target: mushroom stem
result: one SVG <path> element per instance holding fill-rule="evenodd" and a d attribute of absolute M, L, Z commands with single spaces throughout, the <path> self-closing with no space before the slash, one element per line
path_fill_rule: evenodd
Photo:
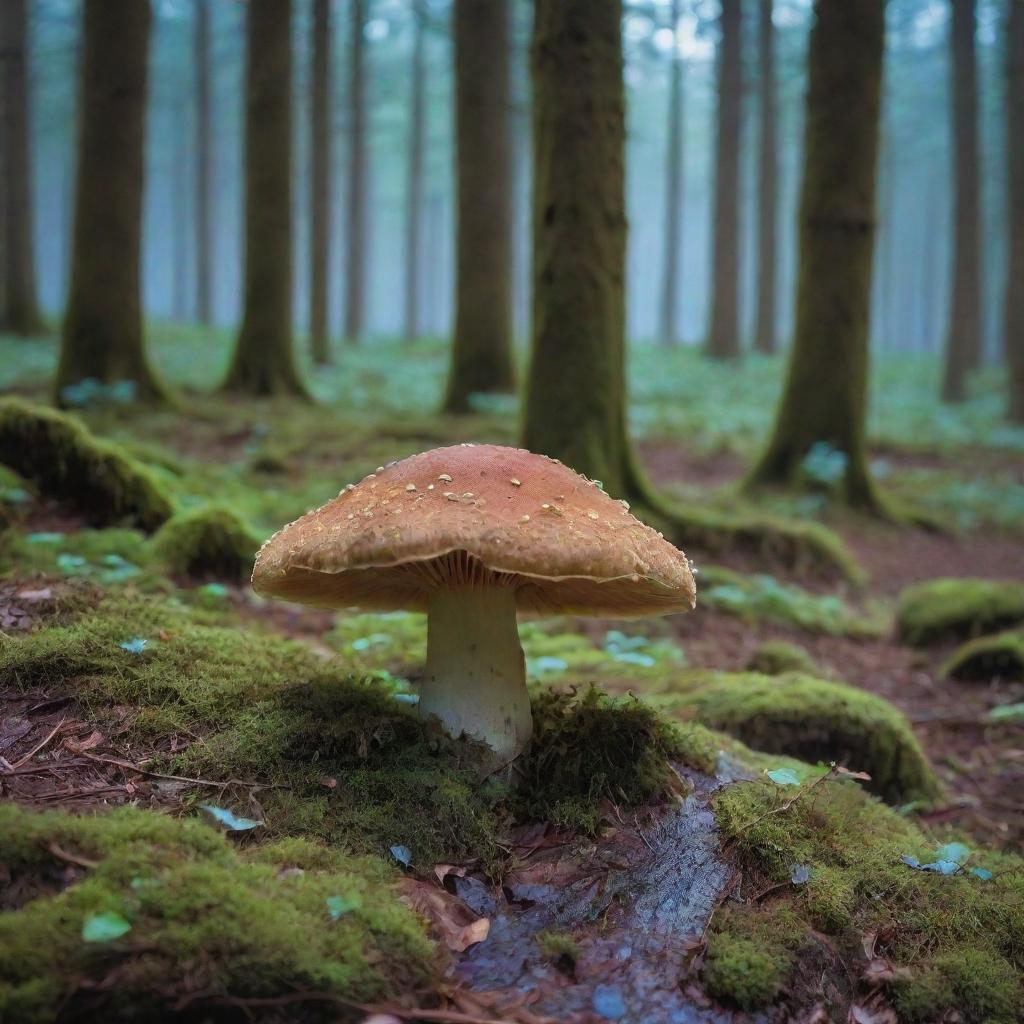
<path fill-rule="evenodd" d="M 438 717 L 447 733 L 457 738 L 464 734 L 487 745 L 504 764 L 520 754 L 532 733 L 532 716 L 526 684 L 524 656 L 519 642 L 515 593 L 513 588 L 483 584 L 439 589 L 429 597 L 427 661 L 420 689 L 419 711 L 423 717 Z"/>

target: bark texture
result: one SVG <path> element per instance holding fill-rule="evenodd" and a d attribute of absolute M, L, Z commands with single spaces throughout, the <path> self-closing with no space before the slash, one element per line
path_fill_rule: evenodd
<path fill-rule="evenodd" d="M 678 48 L 674 46 L 671 55 L 666 134 L 665 209 L 665 237 L 663 263 L 663 276 L 659 320 L 659 340 L 667 346 L 680 342 L 678 287 L 680 271 L 683 194 L 683 129 L 684 103 L 683 60 Z M 681 11 L 680 0 L 672 0 L 670 14 L 673 33 L 678 44 L 678 28 Z"/>
<path fill-rule="evenodd" d="M 606 491 L 619 497 L 632 493 L 635 474 L 626 434 L 624 362 L 624 274 L 627 225 L 624 186 L 625 109 L 621 41 L 621 0 L 536 0 L 531 56 L 534 131 L 532 352 L 523 435 L 525 448 L 557 458 L 580 472 L 604 482 Z"/>
<path fill-rule="evenodd" d="M 741 58 L 742 0 L 721 0 L 721 32 L 717 61 L 717 133 L 715 155 L 715 191 L 712 242 L 712 287 L 711 316 L 706 350 L 711 357 L 722 359 L 737 358 L 740 353 L 738 313 L 739 237 L 739 159 L 741 128 L 741 99 L 742 81 Z"/>
<path fill-rule="evenodd" d="M 212 324 L 214 285 L 213 272 L 214 262 L 214 237 L 211 209 L 213 182 L 212 104 L 210 80 L 210 0 L 195 0 L 194 17 L 194 51 L 193 55 L 196 95 L 195 129 L 195 225 L 196 317 L 201 324 Z"/>
<path fill-rule="evenodd" d="M 138 399 L 151 401 L 163 395 L 144 354 L 140 289 L 140 254 L 149 41 L 152 17 L 149 4 L 128 0 L 88 0 L 84 2 L 76 191 L 69 290 L 56 383 L 58 402 L 64 389 L 89 377 L 108 383 L 131 381 Z"/>
<path fill-rule="evenodd" d="M 758 260 L 754 347 L 761 352 L 770 353 L 776 351 L 777 235 L 778 167 L 776 113 L 775 43 L 772 19 L 773 0 L 760 0 L 759 47 L 760 136 L 758 160 Z"/>
<path fill-rule="evenodd" d="M 345 271 L 344 334 L 348 343 L 357 343 L 363 334 L 364 328 L 367 253 L 367 223 L 368 215 L 366 194 L 367 162 L 365 119 L 365 45 L 364 36 L 366 0 L 350 0 L 349 86 L 348 103 L 349 173 L 347 205 L 346 264 Z"/>
<path fill-rule="evenodd" d="M 456 296 L 455 327 L 444 409 L 448 413 L 468 413 L 473 393 L 510 391 L 514 386 L 512 351 L 512 246 L 511 225 L 512 163 L 510 110 L 509 0 L 455 0 L 454 11 L 457 165 Z"/>
<path fill-rule="evenodd" d="M 4 0 L 0 5 L 0 55 L 3 71 L 1 101 L 3 118 L 4 204 L 4 305 L 0 327 L 12 333 L 27 335 L 40 331 L 43 325 L 38 306 L 34 260 L 32 201 L 32 176 L 28 58 L 28 15 L 27 0 Z"/>
<path fill-rule="evenodd" d="M 329 232 L 330 220 L 330 168 L 331 146 L 330 119 L 330 43 L 331 37 L 329 0 L 314 0 L 311 34 L 312 59 L 310 121 L 311 152 L 310 157 L 310 336 L 313 360 L 320 365 L 331 362 L 329 341 L 328 308 Z"/>
<path fill-rule="evenodd" d="M 421 333 L 419 290 L 420 244 L 424 186 L 425 95 L 424 0 L 412 0 L 414 41 L 410 78 L 408 155 L 405 222 L 404 312 L 404 336 L 406 340 L 415 340 Z"/>
<path fill-rule="evenodd" d="M 291 76 L 291 0 L 249 0 L 246 26 L 245 159 L 245 267 L 243 320 L 224 390 L 257 396 L 306 395 L 294 361 L 292 330 Z"/>
<path fill-rule="evenodd" d="M 1009 0 L 1006 36 L 1006 140 L 1008 196 L 1007 224 L 1008 230 L 1007 269 L 1004 316 L 1004 343 L 1006 360 L 1009 370 L 1009 391 L 1008 414 L 1012 421 L 1024 424 L 1024 0 Z"/>
<path fill-rule="evenodd" d="M 817 0 L 810 42 L 804 175 L 800 211 L 800 249 L 795 336 L 784 393 L 768 447 L 751 478 L 751 484 L 798 484 L 805 458 L 815 444 L 825 443 L 846 458 L 838 493 L 850 504 L 871 511 L 880 507 L 868 470 L 864 440 L 873 246 L 875 229 L 876 175 L 884 38 L 884 0 Z"/>
<path fill-rule="evenodd" d="M 951 0 L 950 42 L 953 73 L 951 87 L 953 127 L 954 230 L 952 284 L 942 396 L 945 401 L 956 402 L 965 399 L 968 374 L 979 365 L 981 353 L 980 288 L 981 277 L 979 236 L 980 228 L 979 198 L 977 77 L 975 46 L 976 0 Z"/>

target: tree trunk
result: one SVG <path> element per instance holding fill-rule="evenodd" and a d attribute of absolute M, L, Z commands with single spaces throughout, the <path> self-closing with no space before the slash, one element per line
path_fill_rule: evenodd
<path fill-rule="evenodd" d="M 776 272 L 777 235 L 778 170 L 776 116 L 775 47 L 772 19 L 773 0 L 761 0 L 759 28 L 760 130 L 758 193 L 758 271 L 754 345 L 757 350 L 767 353 L 774 353 L 777 347 L 776 302 L 777 281 Z"/>
<path fill-rule="evenodd" d="M 601 480 L 609 493 L 620 497 L 632 493 L 634 472 L 626 432 L 625 409 L 624 271 L 627 228 L 624 185 L 625 111 L 621 41 L 621 0 L 536 0 L 531 54 L 534 133 L 532 355 L 525 410 L 524 445 L 531 450 L 558 458 L 585 475 Z"/>
<path fill-rule="evenodd" d="M 196 86 L 195 139 L 195 227 L 196 315 L 200 324 L 209 325 L 213 319 L 213 298 L 214 234 L 212 229 L 211 202 L 213 184 L 212 117 L 210 82 L 210 0 L 195 0 L 194 49 L 194 70 Z"/>
<path fill-rule="evenodd" d="M 245 275 L 243 320 L 224 390 L 258 396 L 288 395 L 307 396 L 295 365 L 292 338 L 291 68 L 291 0 L 249 0 L 246 26 L 245 159 Z"/>
<path fill-rule="evenodd" d="M 406 195 L 404 313 L 404 338 L 409 341 L 417 339 L 421 333 L 419 297 L 419 263 L 424 181 L 423 181 L 425 126 L 425 72 L 423 0 L 412 0 L 412 8 L 414 37 L 410 84 L 408 159 Z"/>
<path fill-rule="evenodd" d="M 3 68 L 2 89 L 5 178 L 4 185 L 4 283 L 5 301 L 2 320 L 3 329 L 22 335 L 37 333 L 43 326 L 38 306 L 35 275 L 32 203 L 32 176 L 28 58 L 28 13 L 26 0 L 4 0 L 0 5 L 0 46 Z"/>
<path fill-rule="evenodd" d="M 315 362 L 322 365 L 330 364 L 328 309 L 331 133 L 330 128 L 330 52 L 331 36 L 329 0 L 314 0 L 311 34 L 312 61 L 310 123 L 310 332 L 312 355 Z"/>
<path fill-rule="evenodd" d="M 177 158 L 171 171 L 171 289 L 173 318 L 179 322 L 186 322 L 189 316 L 188 301 L 188 279 L 189 259 L 187 229 L 185 211 L 187 207 L 189 134 L 186 107 L 177 107 L 172 116 L 174 133 L 177 138 Z"/>
<path fill-rule="evenodd" d="M 511 391 L 515 385 L 512 352 L 512 259 L 511 214 L 512 166 L 510 109 L 509 0 L 456 0 L 454 8 L 454 36 L 456 75 L 457 209 L 455 326 L 444 411 L 450 413 L 468 413 L 473 393 Z"/>
<path fill-rule="evenodd" d="M 56 385 L 58 401 L 64 389 L 89 377 L 108 383 L 131 381 L 136 399 L 151 401 L 164 396 L 144 354 L 140 289 L 140 252 L 144 173 L 145 122 L 151 10 L 149 4 L 131 0 L 86 0 L 84 5 L 77 178 L 69 292 Z"/>
<path fill-rule="evenodd" d="M 749 481 L 753 484 L 798 484 L 805 458 L 815 444 L 826 444 L 845 457 L 839 493 L 850 504 L 873 512 L 880 504 L 869 474 L 864 443 L 877 158 L 885 22 L 885 0 L 816 0 L 809 52 L 805 162 L 800 211 L 800 258 L 795 336 L 786 385 L 770 444 Z"/>
<path fill-rule="evenodd" d="M 980 364 L 981 348 L 980 298 L 980 267 L 981 251 L 979 243 L 978 112 L 975 46 L 975 0 L 951 0 L 950 40 L 953 71 L 951 90 L 953 103 L 954 261 L 942 399 L 955 403 L 966 399 L 967 376 Z"/>
<path fill-rule="evenodd" d="M 364 54 L 365 0 L 351 0 L 351 16 L 349 62 L 349 166 L 345 293 L 345 311 L 344 336 L 351 345 L 357 343 L 364 333 L 365 285 L 367 263 L 367 216 L 366 189 L 367 159 L 365 129 L 365 79 Z"/>
<path fill-rule="evenodd" d="M 1006 359 L 1009 370 L 1009 394 L 1008 415 L 1012 421 L 1024 424 L 1024 0 L 1009 0 L 1006 37 L 1006 126 L 1005 149 L 1007 157 L 1008 207 L 1007 213 L 1008 241 L 1004 322 L 1004 342 Z"/>
<path fill-rule="evenodd" d="M 678 316 L 678 291 L 683 189 L 683 63 L 678 48 L 678 26 L 681 13 L 679 0 L 672 0 L 671 13 L 673 36 L 669 85 L 665 187 L 665 241 L 659 325 L 659 339 L 663 345 L 675 345 L 680 339 Z"/>
<path fill-rule="evenodd" d="M 730 359 L 739 357 L 738 294 L 739 263 L 738 240 L 739 193 L 739 160 L 741 125 L 741 54 L 742 10 L 741 0 L 721 0 L 721 34 L 717 62 L 717 94 L 718 98 L 712 266 L 713 273 L 711 318 L 707 344 L 708 355 L 720 359 Z"/>

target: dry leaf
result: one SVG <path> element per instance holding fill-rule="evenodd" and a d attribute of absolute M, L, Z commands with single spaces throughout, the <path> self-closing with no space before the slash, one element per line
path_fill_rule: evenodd
<path fill-rule="evenodd" d="M 71 737 L 66 738 L 63 743 L 64 747 L 72 753 L 81 753 L 99 746 L 105 742 L 105 736 L 97 730 L 93 730 L 89 735 L 82 739 L 78 739 Z"/>
<path fill-rule="evenodd" d="M 483 941 L 489 933 L 490 919 L 482 917 L 477 917 L 462 900 L 433 884 L 406 877 L 399 885 L 400 900 L 425 917 L 448 949 L 453 952 L 462 952 L 469 946 Z"/>

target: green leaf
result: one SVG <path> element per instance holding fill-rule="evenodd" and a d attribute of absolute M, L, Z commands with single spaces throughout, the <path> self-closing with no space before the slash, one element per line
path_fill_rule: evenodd
<path fill-rule="evenodd" d="M 101 914 L 93 914 L 86 918 L 83 925 L 81 934 L 83 941 L 93 943 L 109 942 L 121 937 L 131 930 L 131 924 L 120 915 L 114 912 L 106 912 Z"/>
<path fill-rule="evenodd" d="M 769 779 L 778 785 L 783 786 L 800 786 L 801 780 L 795 771 L 790 768 L 780 768 L 767 771 L 767 775 Z"/>

